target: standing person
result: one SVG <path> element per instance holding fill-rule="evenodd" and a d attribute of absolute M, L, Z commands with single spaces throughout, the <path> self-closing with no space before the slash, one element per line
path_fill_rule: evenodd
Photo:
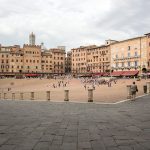
<path fill-rule="evenodd" d="M 92 88 L 93 86 L 93 90 L 95 90 L 95 87 L 93 83 Z"/>
<path fill-rule="evenodd" d="M 136 84 L 135 83 L 134 81 L 133 84 L 132 83 L 131 88 L 132 100 L 135 100 L 136 94 L 137 91 L 138 93 L 138 89 Z"/>

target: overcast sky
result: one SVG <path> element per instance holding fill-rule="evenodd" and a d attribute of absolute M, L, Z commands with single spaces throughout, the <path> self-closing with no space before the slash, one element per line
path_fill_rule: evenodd
<path fill-rule="evenodd" d="M 25 43 L 28 43 L 28 37 L 29 33 L 34 32 L 36 36 L 36 44 L 43 42 L 46 48 L 53 48 L 59 46 L 66 46 L 67 50 L 81 46 L 93 44 L 100 45 L 104 43 L 106 39 L 121 40 L 133 37 L 142 35 L 146 33 L 150 32 L 150 0 L 0 0 L 0 43 L 3 45 L 11 45 L 20 44 L 21 46 Z"/>

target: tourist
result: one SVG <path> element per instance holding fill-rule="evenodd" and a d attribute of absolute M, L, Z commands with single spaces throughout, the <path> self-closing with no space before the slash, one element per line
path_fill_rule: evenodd
<path fill-rule="evenodd" d="M 135 100 L 136 94 L 137 91 L 138 93 L 138 89 L 136 84 L 135 83 L 134 81 L 133 84 L 131 86 L 131 97 L 132 95 L 131 99 L 134 100 Z"/>
<path fill-rule="evenodd" d="M 95 89 L 95 87 L 93 83 L 92 87 L 94 91 Z"/>

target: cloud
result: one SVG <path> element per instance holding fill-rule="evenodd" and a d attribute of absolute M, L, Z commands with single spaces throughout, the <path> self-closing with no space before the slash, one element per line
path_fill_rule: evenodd
<path fill-rule="evenodd" d="M 59 45 L 64 45 L 68 47 L 68 50 L 77 47 L 81 45 L 94 44 L 98 45 L 103 44 L 104 40 L 110 38 L 119 40 L 143 34 L 149 31 L 150 21 L 148 12 L 150 8 L 150 0 L 141 1 L 143 0 L 125 0 L 120 2 L 120 0 L 91 0 L 81 0 L 83 1 L 75 0 L 35 0 L 37 1 L 31 0 L 22 1 L 18 0 L 0 0 L 0 42 L 2 45 L 6 45 L 21 44 L 28 43 L 28 35 L 33 31 L 36 35 L 36 43 L 39 44 L 44 41 L 46 48 L 56 47 Z"/>
<path fill-rule="evenodd" d="M 115 2 L 110 13 L 103 19 L 99 19 L 99 21 L 95 23 L 95 27 L 98 28 L 101 26 L 103 30 L 107 31 L 106 34 L 111 36 L 112 35 L 115 39 L 115 37 L 119 39 L 120 38 L 126 38 L 140 35 L 141 34 L 145 34 L 143 33 L 149 32 L 150 21 L 149 14 L 150 5 L 150 1 L 146 0 L 144 2 L 144 4 L 142 0 L 125 0 L 121 2 L 123 3 L 119 3 L 119 0 L 115 0 Z M 112 34 L 113 33 L 118 33 L 116 34 Z"/>

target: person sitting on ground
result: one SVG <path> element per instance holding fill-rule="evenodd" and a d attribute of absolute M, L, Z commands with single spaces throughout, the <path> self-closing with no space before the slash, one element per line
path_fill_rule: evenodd
<path fill-rule="evenodd" d="M 136 84 L 135 83 L 134 81 L 132 86 L 131 84 L 131 97 L 132 95 L 131 99 L 134 100 L 135 100 L 136 94 L 137 91 L 138 93 L 138 89 Z"/>

